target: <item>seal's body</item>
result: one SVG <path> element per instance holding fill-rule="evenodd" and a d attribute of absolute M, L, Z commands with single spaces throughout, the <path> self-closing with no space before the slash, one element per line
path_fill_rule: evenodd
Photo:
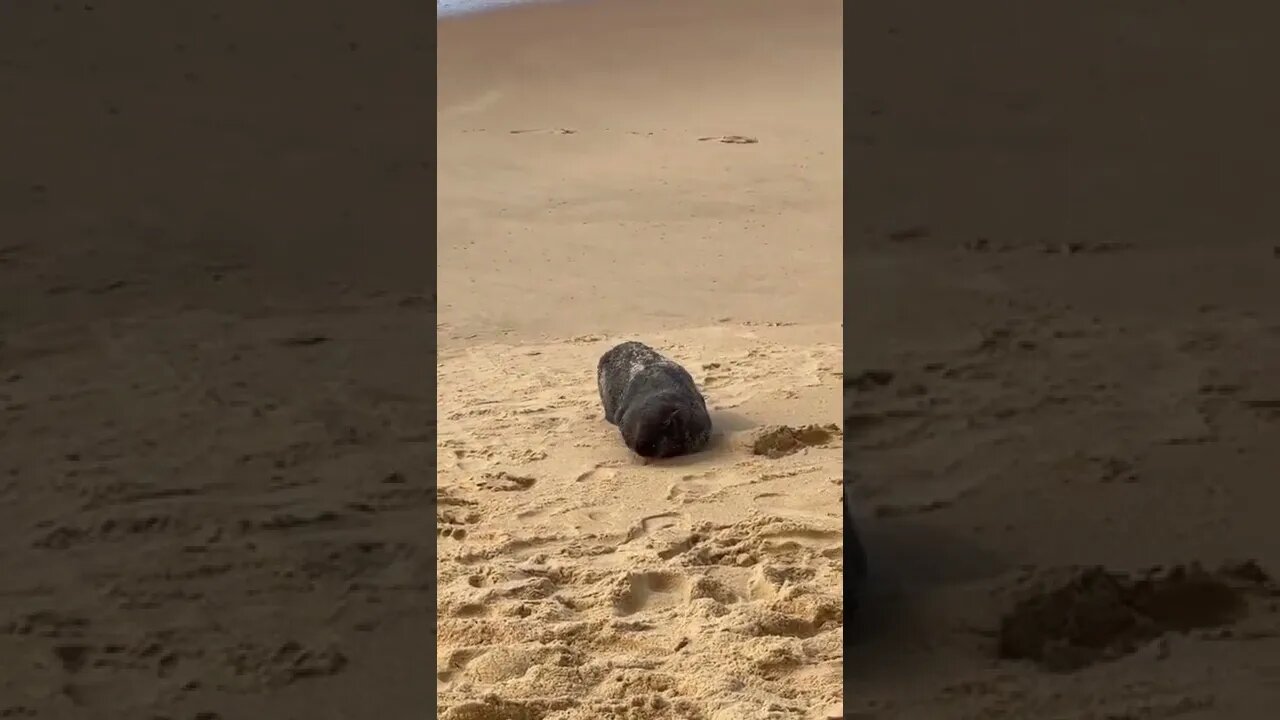
<path fill-rule="evenodd" d="M 620 344 L 606 352 L 600 359 L 597 372 L 598 386 L 606 420 L 618 427 L 627 446 L 643 458 L 665 458 L 696 452 L 704 448 L 710 439 L 711 421 L 704 400 L 691 376 L 683 367 L 642 343 L 632 341 Z"/>

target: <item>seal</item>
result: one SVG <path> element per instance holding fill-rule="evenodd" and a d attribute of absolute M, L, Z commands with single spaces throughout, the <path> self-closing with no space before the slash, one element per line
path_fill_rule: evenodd
<path fill-rule="evenodd" d="M 600 357 L 597 370 L 598 387 L 606 421 L 617 426 L 627 447 L 643 458 L 666 458 L 698 452 L 706 446 L 710 438 L 712 425 L 705 402 L 692 377 L 683 367 L 643 343 L 630 341 L 615 346 Z"/>

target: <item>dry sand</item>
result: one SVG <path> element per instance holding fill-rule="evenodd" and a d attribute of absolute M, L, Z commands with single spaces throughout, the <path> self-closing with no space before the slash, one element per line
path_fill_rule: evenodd
<path fill-rule="evenodd" d="M 812 2 L 792 14 L 769 2 L 672 2 L 608 2 L 525 8 L 444 22 L 439 30 L 439 414 L 439 690 L 444 719 L 822 717 L 840 702 L 842 640 L 840 490 L 842 446 L 839 434 L 785 457 L 752 454 L 752 441 L 771 426 L 840 422 L 840 3 Z M 646 465 L 635 461 L 602 415 L 595 380 L 596 361 L 607 348 L 626 339 L 641 339 L 686 365 L 705 392 L 717 431 L 709 451 Z"/>
<path fill-rule="evenodd" d="M 1280 178 L 1272 149 L 1280 97 L 1260 91 L 1263 69 L 1280 64 L 1268 27 L 1277 15 L 1269 4 L 930 2 L 859 2 L 844 40 L 851 70 L 848 97 L 846 377 L 852 382 L 846 442 L 875 574 L 869 611 L 850 627 L 845 666 L 849 716 L 863 718 L 1188 718 L 1267 718 L 1280 706 L 1280 621 L 1258 588 L 1228 586 L 1194 575 L 1157 587 L 1165 609 L 1143 620 L 1141 593 L 1089 573 L 1056 599 L 1075 612 L 1028 631 L 1047 616 L 1031 605 L 1009 616 L 1008 654 L 1074 627 L 1038 664 L 998 657 L 1002 622 L 1022 593 L 1045 599 L 1068 565 L 1100 565 L 1118 574 L 1199 561 L 1212 568 L 1229 558 L 1256 559 L 1272 576 L 1280 572 L 1276 509 L 1280 500 L 1280 253 L 1274 197 Z M 1153 628 L 1228 621 L 1227 627 L 1149 637 Z M 878 385 L 866 370 L 889 371 L 893 381 Z"/>

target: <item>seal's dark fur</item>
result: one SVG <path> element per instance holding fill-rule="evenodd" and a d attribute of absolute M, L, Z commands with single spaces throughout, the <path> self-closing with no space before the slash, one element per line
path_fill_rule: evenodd
<path fill-rule="evenodd" d="M 618 427 L 627 446 L 637 454 L 646 458 L 665 458 L 698 452 L 706 446 L 710 438 L 711 422 L 704 399 L 691 376 L 684 368 L 644 344 L 632 341 L 621 344 L 609 350 L 600 358 L 597 374 L 599 390 L 606 420 Z"/>

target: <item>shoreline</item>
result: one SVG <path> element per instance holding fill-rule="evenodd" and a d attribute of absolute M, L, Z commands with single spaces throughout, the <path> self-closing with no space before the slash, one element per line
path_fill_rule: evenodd
<path fill-rule="evenodd" d="M 437 0 L 437 22 L 485 13 L 499 12 L 522 5 L 538 3 L 574 1 L 572 0 Z"/>

